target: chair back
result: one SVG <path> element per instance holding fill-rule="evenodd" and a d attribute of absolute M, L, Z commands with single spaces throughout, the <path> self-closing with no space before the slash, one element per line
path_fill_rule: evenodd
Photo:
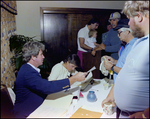
<path fill-rule="evenodd" d="M 13 108 L 13 103 L 8 91 L 8 90 L 5 84 L 1 84 L 1 118 L 12 118 L 13 116 L 12 112 Z"/>

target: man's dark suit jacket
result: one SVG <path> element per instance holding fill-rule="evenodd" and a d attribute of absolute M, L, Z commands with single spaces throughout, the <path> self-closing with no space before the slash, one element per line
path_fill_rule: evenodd
<path fill-rule="evenodd" d="M 16 99 L 15 104 L 13 110 L 13 114 L 14 112 L 15 117 L 24 118 L 25 118 L 37 108 L 40 106 L 48 94 L 54 93 L 55 92 L 62 91 L 62 90 L 70 88 L 70 83 L 68 78 L 64 79 L 65 80 L 49 81 L 45 79 L 42 79 L 42 78 L 38 72 L 32 67 L 28 64 L 24 64 L 20 69 L 17 76 L 16 83 Z"/>

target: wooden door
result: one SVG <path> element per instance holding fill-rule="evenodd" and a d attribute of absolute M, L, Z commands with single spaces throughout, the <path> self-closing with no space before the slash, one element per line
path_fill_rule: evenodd
<path fill-rule="evenodd" d="M 67 14 L 44 14 L 44 37 L 46 52 L 45 51 L 45 56 L 52 64 L 53 62 L 52 66 L 53 65 L 59 62 L 63 59 L 68 55 L 68 27 L 67 18 Z"/>

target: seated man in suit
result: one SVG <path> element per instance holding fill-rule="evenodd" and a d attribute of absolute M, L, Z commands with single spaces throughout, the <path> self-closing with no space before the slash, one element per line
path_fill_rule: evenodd
<path fill-rule="evenodd" d="M 13 110 L 15 117 L 21 118 L 25 118 L 37 108 L 40 106 L 48 94 L 49 94 L 61 91 L 70 88 L 70 85 L 77 81 L 81 81 L 85 80 L 85 77 L 87 73 L 80 72 L 73 76 L 69 78 L 66 78 L 62 80 L 54 81 L 50 81 L 42 79 L 40 73 L 39 75 L 40 69 L 39 70 L 38 66 L 42 65 L 44 57 L 43 52 L 45 48 L 45 47 L 42 43 L 33 41 L 29 41 L 31 42 L 28 42 L 24 45 L 22 50 L 23 56 L 23 61 L 27 62 L 23 65 L 21 67 L 18 73 L 16 80 L 16 99 L 15 104 Z"/>

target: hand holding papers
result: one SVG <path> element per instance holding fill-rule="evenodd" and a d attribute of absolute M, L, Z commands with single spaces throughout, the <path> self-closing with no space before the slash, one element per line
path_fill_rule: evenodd
<path fill-rule="evenodd" d="M 92 67 L 88 72 L 87 70 L 87 75 L 84 81 L 80 82 L 83 83 L 85 82 L 92 77 L 92 71 L 96 69 L 95 65 L 94 67 Z"/>
<path fill-rule="evenodd" d="M 84 81 L 81 82 L 81 84 L 87 81 L 93 76 L 92 73 L 93 72 L 89 72 Z"/>
<path fill-rule="evenodd" d="M 75 82 L 75 83 L 71 85 L 71 88 L 76 87 L 86 82 L 91 78 L 92 78 L 93 74 L 92 76 L 92 71 L 96 69 L 95 65 L 94 67 L 92 67 L 88 72 L 87 70 L 87 75 L 84 81 L 79 82 Z"/>

